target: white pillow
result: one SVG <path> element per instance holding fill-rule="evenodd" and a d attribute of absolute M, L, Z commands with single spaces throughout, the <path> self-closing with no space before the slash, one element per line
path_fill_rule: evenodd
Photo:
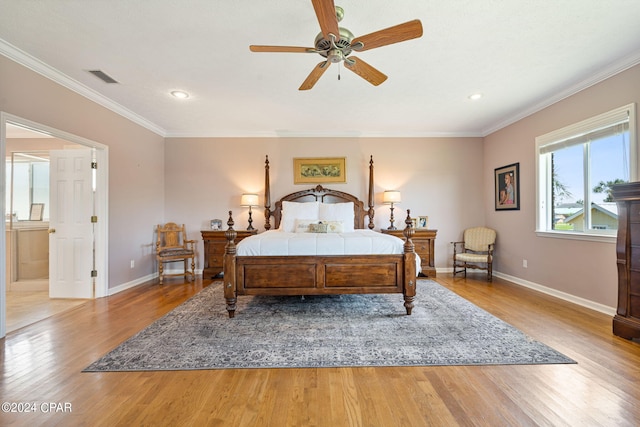
<path fill-rule="evenodd" d="M 343 225 L 343 232 L 354 232 L 354 206 L 353 202 L 328 204 L 323 203 L 319 205 L 319 219 L 324 222 L 327 221 L 342 221 Z"/>
<path fill-rule="evenodd" d="M 300 219 L 315 220 L 319 219 L 319 202 L 306 202 L 302 203 L 296 202 L 282 201 L 282 215 L 279 230 L 286 232 L 295 232 L 295 220 Z"/>
<path fill-rule="evenodd" d="M 295 221 L 294 232 L 297 233 L 301 233 L 312 232 L 310 229 L 310 225 L 313 224 L 318 224 L 319 220 L 300 219 L 296 219 Z"/>

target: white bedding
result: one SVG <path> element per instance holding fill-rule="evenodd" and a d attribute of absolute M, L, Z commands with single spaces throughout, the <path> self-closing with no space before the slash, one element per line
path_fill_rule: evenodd
<path fill-rule="evenodd" d="M 272 230 L 245 238 L 237 244 L 237 256 L 243 256 L 313 255 L 360 255 L 383 254 L 404 254 L 404 241 L 400 238 L 366 229 L 357 229 L 352 232 L 340 233 L 296 233 Z M 416 263 L 419 273 L 420 269 L 420 259 L 416 253 Z"/>

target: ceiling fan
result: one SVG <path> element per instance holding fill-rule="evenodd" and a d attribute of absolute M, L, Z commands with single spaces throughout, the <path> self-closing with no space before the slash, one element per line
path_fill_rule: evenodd
<path fill-rule="evenodd" d="M 377 87 L 387 79 L 386 75 L 357 57 L 350 56 L 353 51 L 360 52 L 420 37 L 424 34 L 420 20 L 414 20 L 365 35 L 356 37 L 347 29 L 338 26 L 344 15 L 343 8 L 334 5 L 334 0 L 311 0 L 322 31 L 315 38 L 314 47 L 280 46 L 250 45 L 250 51 L 255 52 L 313 53 L 317 53 L 326 58 L 315 67 L 298 90 L 310 90 L 332 63 L 344 62 L 344 66 Z"/>

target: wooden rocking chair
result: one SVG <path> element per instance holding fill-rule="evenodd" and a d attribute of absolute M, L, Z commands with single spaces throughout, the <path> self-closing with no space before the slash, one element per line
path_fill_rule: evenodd
<path fill-rule="evenodd" d="M 157 258 L 159 274 L 159 282 L 162 286 L 164 276 L 184 276 L 187 281 L 191 276 L 191 280 L 195 280 L 195 240 L 187 240 L 184 223 L 180 226 L 172 222 L 166 224 L 157 226 L 156 258 Z M 164 263 L 172 262 L 183 261 L 184 265 L 184 273 L 164 273 Z M 191 271 L 188 270 L 188 260 L 191 259 Z"/>

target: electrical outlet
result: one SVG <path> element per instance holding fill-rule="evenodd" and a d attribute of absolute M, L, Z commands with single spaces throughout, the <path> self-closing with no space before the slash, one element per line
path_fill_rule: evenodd
<path fill-rule="evenodd" d="M 528 261 L 525 259 L 524 258 L 522 264 L 524 268 L 527 268 L 528 266 Z"/>
<path fill-rule="evenodd" d="M 130 267 L 132 270 L 135 266 L 135 262 L 136 261 L 132 260 L 130 262 Z"/>

